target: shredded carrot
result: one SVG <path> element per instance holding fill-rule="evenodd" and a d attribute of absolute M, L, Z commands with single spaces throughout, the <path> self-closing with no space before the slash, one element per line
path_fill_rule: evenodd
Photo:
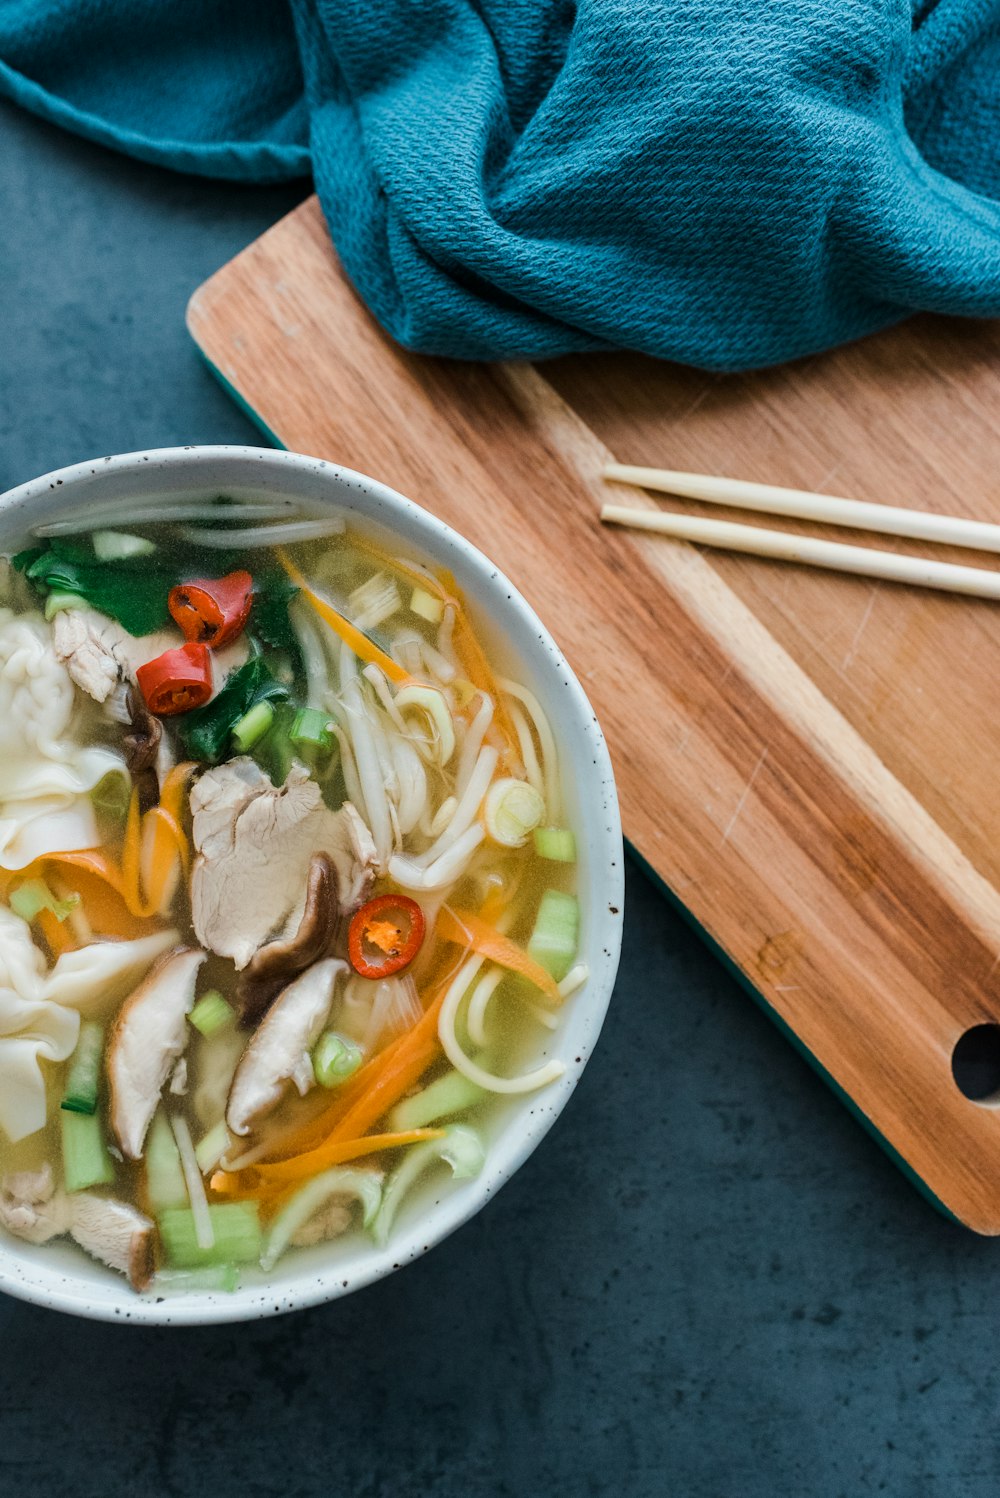
<path fill-rule="evenodd" d="M 377 665 L 389 679 L 401 685 L 411 679 L 407 672 L 328 602 L 313 590 L 282 547 L 278 547 L 277 554 L 285 571 L 314 609 L 329 626 L 354 652 L 361 659 L 368 663 Z"/>
<path fill-rule="evenodd" d="M 36 918 L 40 929 L 51 952 L 53 958 L 57 958 L 63 953 L 71 950 L 74 945 L 71 934 L 50 909 L 41 909 Z"/>
<path fill-rule="evenodd" d="M 211 1178 L 210 1187 L 216 1194 L 229 1196 L 255 1193 L 255 1182 L 245 1179 L 256 1175 L 264 1190 L 294 1182 L 335 1165 L 387 1150 L 442 1137 L 444 1130 L 440 1128 L 419 1128 L 407 1131 L 331 1140 L 312 1152 L 289 1161 L 252 1167 L 240 1172 L 217 1171 Z"/>
<path fill-rule="evenodd" d="M 443 939 L 450 941 L 524 977 L 541 990 L 550 1002 L 557 1004 L 562 1002 L 558 987 L 551 975 L 520 946 L 499 932 L 480 917 L 469 912 L 455 911 L 443 906 L 438 918 L 435 930 Z"/>

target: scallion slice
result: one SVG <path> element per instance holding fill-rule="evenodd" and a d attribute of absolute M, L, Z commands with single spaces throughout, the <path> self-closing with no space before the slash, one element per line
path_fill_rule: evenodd
<path fill-rule="evenodd" d="M 61 1108 L 68 1111 L 83 1114 L 94 1114 L 96 1110 L 104 1042 L 104 1027 L 96 1021 L 84 1020 L 81 1025 L 77 1044 L 72 1056 Z"/>

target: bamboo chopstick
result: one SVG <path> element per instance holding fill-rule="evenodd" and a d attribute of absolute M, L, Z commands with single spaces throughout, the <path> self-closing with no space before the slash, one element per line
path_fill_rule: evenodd
<path fill-rule="evenodd" d="M 747 481 L 611 463 L 602 470 L 606 479 L 740 509 L 791 517 L 917 539 L 1000 553 L 1000 525 L 790 489 Z"/>
<path fill-rule="evenodd" d="M 642 529 L 717 548 L 786 561 L 809 564 L 823 568 L 985 598 L 1000 600 L 1000 572 L 924 559 L 818 539 L 796 536 L 763 528 L 651 510 L 605 505 L 600 512 L 602 521 Z"/>

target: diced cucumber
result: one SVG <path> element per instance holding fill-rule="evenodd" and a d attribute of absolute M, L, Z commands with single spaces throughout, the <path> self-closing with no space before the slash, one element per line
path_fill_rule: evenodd
<path fill-rule="evenodd" d="M 83 1114 L 92 1114 L 96 1111 L 104 1044 L 104 1028 L 99 1022 L 85 1019 L 81 1024 L 77 1045 L 72 1055 L 61 1109 Z"/>
<path fill-rule="evenodd" d="M 106 1148 L 102 1124 L 98 1115 L 60 1110 L 63 1171 L 65 1190 L 70 1193 L 86 1190 L 96 1185 L 109 1184 L 114 1181 L 114 1164 Z"/>
<path fill-rule="evenodd" d="M 480 1102 L 486 1095 L 485 1090 L 456 1070 L 451 1070 L 431 1083 L 420 1092 L 399 1102 L 388 1115 L 389 1128 L 396 1133 L 425 1127 L 447 1117 L 451 1117 Z"/>
<path fill-rule="evenodd" d="M 178 1148 L 167 1117 L 162 1111 L 158 1111 L 154 1118 L 147 1137 L 144 1156 L 149 1203 L 154 1213 L 167 1208 L 187 1206 L 188 1194 Z"/>
<path fill-rule="evenodd" d="M 239 1288 L 240 1271 L 235 1264 L 219 1264 L 196 1269 L 162 1269 L 157 1272 L 150 1286 L 150 1293 L 182 1294 L 187 1293 L 213 1292 L 232 1293 Z"/>
<path fill-rule="evenodd" d="M 532 934 L 527 945 L 527 952 L 536 961 L 558 982 L 568 973 L 576 957 L 579 935 L 579 905 L 574 895 L 549 888 L 543 893 Z"/>
<path fill-rule="evenodd" d="M 576 845 L 574 833 L 570 829 L 555 827 L 537 827 L 533 833 L 535 851 L 539 857 L 552 861 L 571 863 L 576 862 Z"/>
<path fill-rule="evenodd" d="M 236 1014 L 218 990 L 209 990 L 195 1003 L 188 1017 L 191 1024 L 206 1038 L 211 1036 L 234 1021 Z"/>
<path fill-rule="evenodd" d="M 245 1264 L 259 1261 L 261 1250 L 261 1230 L 256 1202 L 243 1201 L 209 1205 L 209 1212 L 215 1241 L 211 1249 L 204 1249 L 199 1246 L 193 1215 L 190 1209 L 167 1209 L 158 1214 L 157 1218 L 167 1263 L 176 1268 L 197 1268 L 214 1265 Z"/>

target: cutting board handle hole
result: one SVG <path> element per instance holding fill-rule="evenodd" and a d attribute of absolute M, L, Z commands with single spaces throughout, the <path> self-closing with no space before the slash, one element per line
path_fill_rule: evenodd
<path fill-rule="evenodd" d="M 952 1071 L 956 1085 L 965 1097 L 976 1103 L 994 1105 L 1000 1104 L 1000 1024 L 982 1023 L 969 1028 L 960 1037 L 952 1052 Z"/>

